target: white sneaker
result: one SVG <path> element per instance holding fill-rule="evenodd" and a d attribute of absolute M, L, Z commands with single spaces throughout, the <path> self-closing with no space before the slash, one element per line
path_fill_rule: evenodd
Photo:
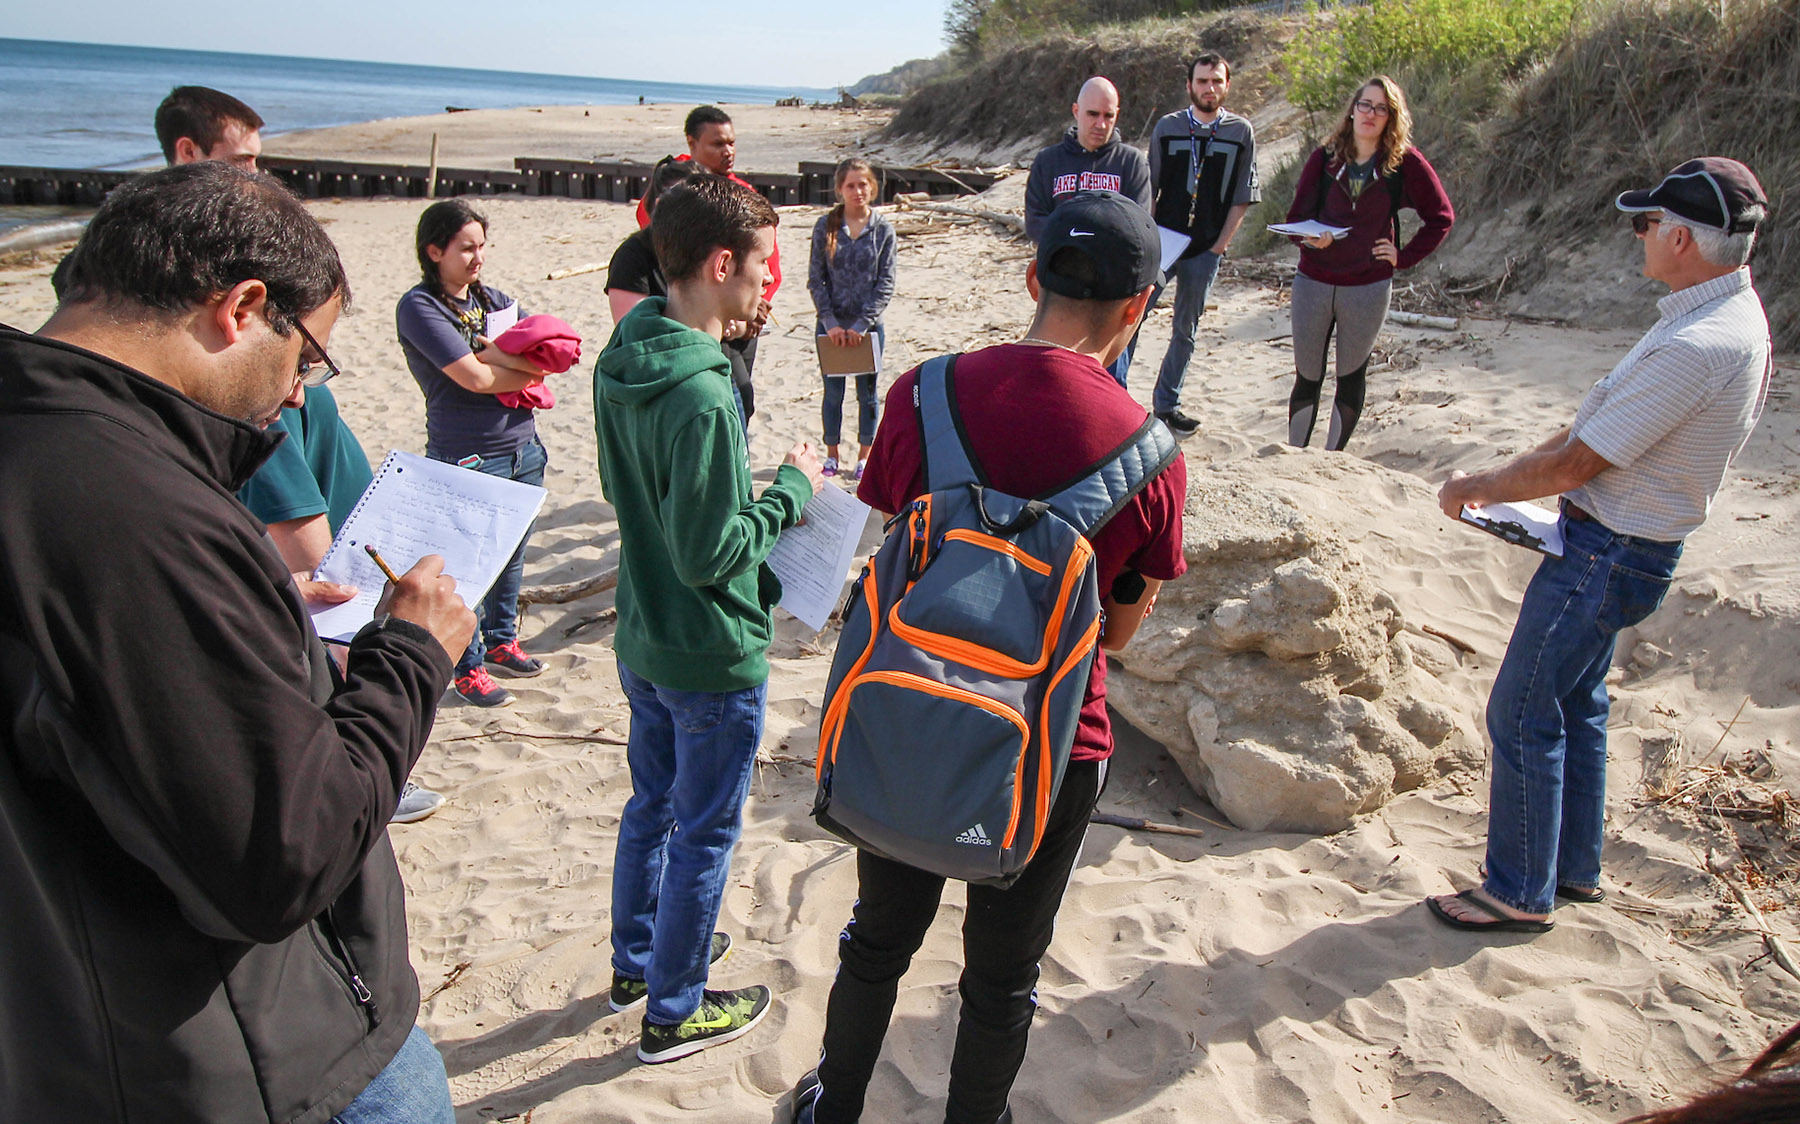
<path fill-rule="evenodd" d="M 823 461 L 821 471 L 823 476 L 829 477 L 833 477 L 837 475 L 839 468 L 839 463 L 836 457 L 826 456 Z"/>
<path fill-rule="evenodd" d="M 411 823 L 427 818 L 438 810 L 445 803 L 445 796 L 407 781 L 404 787 L 396 810 L 391 818 L 391 823 Z"/>

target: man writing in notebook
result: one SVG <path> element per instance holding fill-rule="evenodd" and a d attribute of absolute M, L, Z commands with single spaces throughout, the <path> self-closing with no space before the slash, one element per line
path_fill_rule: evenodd
<path fill-rule="evenodd" d="M 0 520 L 0 750 L 0 1041 L 7 1044 L 0 1119 L 209 1124 L 291 1120 L 448 1124 L 454 1118 L 443 1063 L 415 1021 L 420 994 L 408 960 L 404 892 L 386 828 L 474 619 L 435 557 L 423 559 L 386 591 L 379 617 L 352 640 L 341 678 L 325 656 L 284 562 L 232 493 L 272 451 L 266 428 L 321 365 L 349 291 L 335 248 L 305 207 L 279 182 L 212 161 L 152 172 L 113 192 L 72 253 L 58 309 L 35 335 L 0 329 L 0 469 L 9 485 Z"/>
<path fill-rule="evenodd" d="M 772 995 L 766 986 L 708 991 L 708 968 L 730 942 L 713 931 L 724 895 L 753 761 L 762 737 L 773 607 L 781 587 L 765 562 L 780 533 L 795 524 L 822 479 L 821 464 L 809 445 L 794 446 L 761 496 L 753 495 L 748 452 L 719 338 L 727 322 L 753 317 L 768 275 L 778 217 L 765 199 L 722 178 L 705 175 L 660 196 L 650 231 L 669 296 L 644 298 L 620 322 L 595 371 L 595 421 L 601 480 L 620 527 L 616 668 L 632 711 L 627 753 L 634 789 L 619 826 L 612 900 L 613 1009 L 645 1008 L 638 1057 L 649 1063 L 668 1062 L 745 1034 L 766 1014 Z"/>
<path fill-rule="evenodd" d="M 1452 476 L 1439 493 L 1440 506 L 1453 520 L 1468 506 L 1561 494 L 1562 557 L 1545 556 L 1528 587 L 1487 707 L 1487 727 L 1494 746 L 1485 877 L 1479 887 L 1427 900 L 1433 915 L 1453 927 L 1475 930 L 1546 932 L 1555 898 L 1598 903 L 1606 780 L 1607 677 L 1617 635 L 1655 611 L 1667 590 L 1686 536 L 1702 525 L 1725 473 L 1759 419 L 1771 373 L 1768 323 L 1747 266 L 1768 202 L 1754 174 L 1738 161 L 1708 156 L 1679 165 L 1653 189 L 1623 192 L 1617 199 L 1643 245 L 1643 274 L 1672 290 L 1657 304 L 1662 317 L 1616 367 L 1590 390 L 1571 423 L 1535 449 L 1491 470 Z"/>

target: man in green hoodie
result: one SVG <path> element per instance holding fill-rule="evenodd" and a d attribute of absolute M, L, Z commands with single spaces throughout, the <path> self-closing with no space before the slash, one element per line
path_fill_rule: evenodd
<path fill-rule="evenodd" d="M 753 319 L 768 275 L 778 217 L 764 198 L 721 177 L 706 176 L 672 189 L 659 200 L 650 230 L 670 295 L 642 300 L 619 323 L 595 368 L 595 418 L 601 480 L 619 521 L 621 552 L 614 645 L 620 678 L 632 710 L 628 756 L 634 788 L 619 827 L 612 898 L 613 1010 L 646 1005 L 638 1056 L 648 1064 L 669 1061 L 743 1035 L 766 1014 L 772 995 L 763 985 L 728 991 L 706 990 L 708 965 L 722 956 L 730 940 L 714 933 L 752 766 L 762 733 L 773 607 L 781 589 L 765 560 L 781 532 L 794 525 L 823 477 L 811 446 L 795 445 L 761 496 L 753 496 L 747 448 L 721 338 L 726 321 Z"/>

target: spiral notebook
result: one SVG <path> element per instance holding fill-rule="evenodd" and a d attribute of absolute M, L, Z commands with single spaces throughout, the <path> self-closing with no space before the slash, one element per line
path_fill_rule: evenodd
<path fill-rule="evenodd" d="M 363 547 L 373 545 L 396 573 L 403 574 L 423 556 L 436 553 L 444 558 L 444 572 L 456 580 L 458 594 L 472 607 L 486 594 L 527 534 L 547 495 L 545 489 L 397 450 L 390 453 L 342 526 L 313 578 L 358 587 L 359 595 L 349 602 L 311 610 L 314 628 L 323 639 L 346 642 L 371 619 L 387 582 Z"/>

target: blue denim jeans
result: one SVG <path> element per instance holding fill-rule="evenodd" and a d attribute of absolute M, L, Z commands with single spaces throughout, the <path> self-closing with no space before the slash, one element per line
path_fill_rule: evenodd
<path fill-rule="evenodd" d="M 1153 395 L 1153 411 L 1159 415 L 1171 412 L 1180 405 L 1181 393 L 1194 347 L 1197 322 L 1204 312 L 1221 258 L 1208 250 L 1179 262 L 1171 273 L 1177 289 L 1172 311 L 1171 340 L 1160 369 Z"/>
<path fill-rule="evenodd" d="M 878 373 L 854 376 L 859 407 L 858 441 L 866 449 L 873 441 L 877 426 L 880 404 L 877 392 Z M 826 377 L 822 402 L 823 443 L 828 446 L 840 444 L 845 384 L 851 380 L 846 377 Z M 878 322 L 871 330 L 880 340 L 879 352 L 885 353 L 885 327 Z"/>
<path fill-rule="evenodd" d="M 1564 557 L 1545 557 L 1526 590 L 1513 634 L 1489 699 L 1485 720 L 1494 746 L 1490 795 L 1490 822 L 1484 888 L 1494 899 L 1525 912 L 1548 913 L 1557 885 L 1589 889 L 1598 886 L 1605 805 L 1606 735 L 1609 701 L 1605 683 L 1618 632 L 1643 620 L 1662 602 L 1681 552 L 1681 545 L 1615 534 L 1599 523 L 1564 517 Z"/>
<path fill-rule="evenodd" d="M 350 1105 L 332 1119 L 331 1124 L 454 1124 L 454 1114 L 445 1066 L 436 1048 L 422 1029 L 415 1026 L 395 1056 Z"/>
<path fill-rule="evenodd" d="M 518 548 L 477 608 L 478 624 L 467 649 L 456 666 L 455 673 L 459 677 L 481 666 L 488 648 L 513 641 L 517 638 L 517 601 L 522 582 L 525 549 L 530 537 L 529 528 Z M 509 455 L 483 459 L 472 467 L 477 471 L 532 485 L 541 485 L 547 464 L 547 452 L 539 439 L 534 437 Z M 455 464 L 459 458 L 450 456 L 434 456 L 441 461 Z"/>
<path fill-rule="evenodd" d="M 617 669 L 631 709 L 627 754 L 633 789 L 619 824 L 612 894 L 612 966 L 618 974 L 648 982 L 647 1020 L 662 1025 L 680 1024 L 698 1008 L 707 977 L 710 943 L 728 881 L 730 859 L 740 833 L 741 813 L 763 728 L 767 685 L 726 692 L 681 691 L 655 685 L 620 662 Z"/>

